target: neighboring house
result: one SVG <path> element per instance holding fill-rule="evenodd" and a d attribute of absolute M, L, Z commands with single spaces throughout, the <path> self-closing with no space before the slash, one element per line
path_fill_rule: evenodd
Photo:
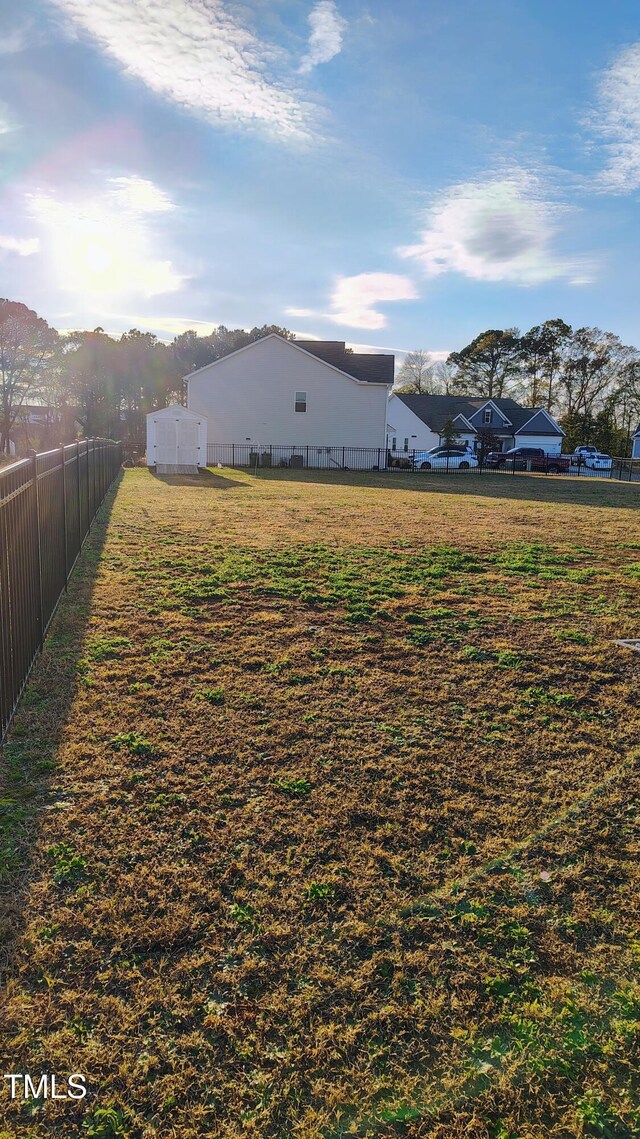
<path fill-rule="evenodd" d="M 632 458 L 640 458 L 640 424 L 637 430 L 632 437 Z"/>
<path fill-rule="evenodd" d="M 344 342 L 324 341 L 289 341 L 276 334 L 270 334 L 186 376 L 189 409 L 207 418 L 209 444 L 252 444 L 254 448 L 271 445 L 328 448 L 338 447 L 385 448 L 387 399 L 394 375 L 394 355 L 349 353 Z"/>
<path fill-rule="evenodd" d="M 18 411 L 10 435 L 10 454 L 25 454 L 31 449 L 39 450 L 59 443 L 60 427 L 60 419 L 58 413 L 50 406 L 43 404 L 23 404 Z"/>
<path fill-rule="evenodd" d="M 476 449 L 478 431 L 488 427 L 499 441 L 500 449 L 504 451 L 516 446 L 542 447 L 547 453 L 561 453 L 564 433 L 556 420 L 541 408 L 526 408 L 509 398 L 491 399 L 392 392 L 388 401 L 387 446 L 392 451 L 430 450 L 443 442 L 443 430 L 447 421 L 451 420 L 461 444 Z"/>

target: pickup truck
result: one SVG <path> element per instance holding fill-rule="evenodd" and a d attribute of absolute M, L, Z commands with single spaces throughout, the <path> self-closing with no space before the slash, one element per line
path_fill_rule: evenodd
<path fill-rule="evenodd" d="M 569 470 L 571 461 L 568 456 L 556 454 L 547 455 L 542 448 L 526 447 L 517 447 L 504 452 L 491 452 L 487 455 L 486 462 L 487 466 L 498 468 L 505 467 L 511 470 L 528 470 L 549 473 L 561 473 Z"/>

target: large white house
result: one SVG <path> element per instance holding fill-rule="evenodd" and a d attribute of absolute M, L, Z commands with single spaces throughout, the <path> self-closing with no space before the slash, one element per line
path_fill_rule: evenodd
<path fill-rule="evenodd" d="M 209 452 L 215 462 L 215 444 L 235 444 L 257 452 L 273 446 L 301 452 L 304 447 L 335 454 L 335 448 L 369 448 L 384 451 L 386 444 L 386 404 L 394 373 L 394 356 L 389 354 L 365 354 L 348 352 L 344 342 L 324 341 L 289 341 L 276 334 L 270 334 L 186 376 L 188 409 L 208 419 Z"/>
<path fill-rule="evenodd" d="M 475 449 L 480 429 L 490 429 L 502 451 L 517 446 L 540 447 L 550 454 L 561 453 L 564 434 L 556 420 L 543 409 L 523 407 L 511 398 L 487 399 L 483 398 L 405 393 L 391 393 L 388 403 L 387 447 L 391 451 L 429 450 L 442 444 L 445 423 L 452 421 L 459 442 Z"/>

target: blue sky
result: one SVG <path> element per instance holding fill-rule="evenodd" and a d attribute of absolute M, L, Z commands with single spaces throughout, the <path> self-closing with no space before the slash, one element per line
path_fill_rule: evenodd
<path fill-rule="evenodd" d="M 438 354 L 461 347 L 486 327 L 530 326 L 556 315 L 576 325 L 598 325 L 639 346 L 640 18 L 637 2 L 599 3 L 547 0 L 161 0 L 25 0 L 19 11 L 12 0 L 0 0 L 0 295 L 26 302 L 58 328 L 101 327 L 115 334 L 135 325 L 169 339 L 182 329 L 279 323 L 301 334 L 399 350 L 421 347 Z"/>

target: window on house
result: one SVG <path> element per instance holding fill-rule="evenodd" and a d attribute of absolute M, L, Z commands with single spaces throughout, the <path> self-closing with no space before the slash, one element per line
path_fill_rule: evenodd
<path fill-rule="evenodd" d="M 306 391 L 297 391 L 295 394 L 295 406 L 294 408 L 295 412 L 306 412 L 307 408 L 307 395 Z"/>
<path fill-rule="evenodd" d="M 397 437 L 394 436 L 392 439 L 392 450 L 396 451 L 397 445 Z"/>
<path fill-rule="evenodd" d="M 483 414 L 483 420 L 484 424 L 491 424 L 492 416 L 491 409 L 486 409 Z"/>
<path fill-rule="evenodd" d="M 404 440 L 404 444 L 403 448 L 405 452 L 408 452 L 409 448 L 409 438 L 405 436 Z"/>

